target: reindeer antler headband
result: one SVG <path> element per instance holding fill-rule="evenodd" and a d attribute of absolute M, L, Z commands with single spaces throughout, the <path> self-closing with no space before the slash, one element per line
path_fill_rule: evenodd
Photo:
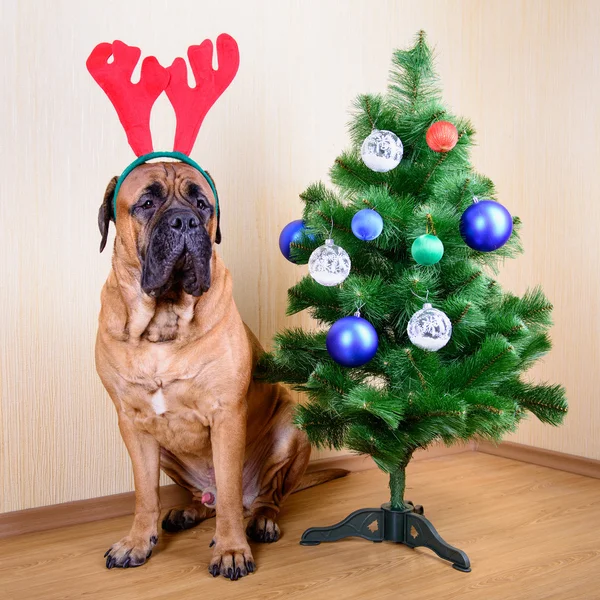
<path fill-rule="evenodd" d="M 111 101 L 126 133 L 129 144 L 138 158 L 127 167 L 118 179 L 113 198 L 113 211 L 116 222 L 116 203 L 119 190 L 127 175 L 136 167 L 155 158 L 173 158 L 191 165 L 201 173 L 210 185 L 215 197 L 217 216 L 219 212 L 218 194 L 212 178 L 193 160 L 189 157 L 204 118 L 212 106 L 229 85 L 237 73 L 239 62 L 239 50 L 236 42 L 229 34 L 221 34 L 217 39 L 218 70 L 212 68 L 213 46 L 211 40 L 205 40 L 200 45 L 188 47 L 188 57 L 197 85 L 191 89 L 187 83 L 187 68 L 183 58 L 176 58 L 169 68 L 163 68 L 155 57 L 146 57 L 142 64 L 140 82 L 135 84 L 130 80 L 141 54 L 141 49 L 127 45 L 120 41 L 98 44 L 91 53 L 86 63 L 89 72 Z M 174 109 L 177 122 L 173 151 L 154 152 L 150 128 L 150 115 L 152 106 L 164 90 Z"/>

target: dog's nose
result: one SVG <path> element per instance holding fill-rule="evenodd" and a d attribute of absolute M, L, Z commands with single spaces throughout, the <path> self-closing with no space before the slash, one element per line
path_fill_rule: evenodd
<path fill-rule="evenodd" d="M 179 232 L 184 233 L 189 229 L 193 229 L 198 228 L 200 223 L 198 219 L 195 215 L 191 214 L 187 211 L 183 212 L 179 212 L 170 216 L 169 220 L 169 224 L 172 229 Z"/>

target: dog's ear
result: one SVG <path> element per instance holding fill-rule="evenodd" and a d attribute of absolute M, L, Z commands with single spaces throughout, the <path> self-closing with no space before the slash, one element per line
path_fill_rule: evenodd
<path fill-rule="evenodd" d="M 108 234 L 110 221 L 115 221 L 115 217 L 113 213 L 113 201 L 115 189 L 119 178 L 115 175 L 110 181 L 105 191 L 104 198 L 99 210 L 98 217 L 98 224 L 101 235 L 100 252 L 102 252 L 106 245 Z"/>
<path fill-rule="evenodd" d="M 222 239 L 222 237 L 220 227 L 220 210 L 218 210 L 217 213 L 217 226 L 215 238 L 215 243 L 220 244 Z M 213 177 L 212 176 L 207 170 L 206 172 L 208 176 L 209 176 L 212 181 L 215 188 L 216 190 L 216 184 Z"/>
<path fill-rule="evenodd" d="M 220 211 L 218 211 L 217 214 L 217 227 L 215 239 L 215 243 L 220 244 L 222 239 L 220 227 Z"/>

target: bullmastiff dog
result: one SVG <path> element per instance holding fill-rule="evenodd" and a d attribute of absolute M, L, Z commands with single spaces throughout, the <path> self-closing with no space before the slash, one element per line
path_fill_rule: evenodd
<path fill-rule="evenodd" d="M 221 239 L 213 191 L 204 176 L 190 165 L 176 161 L 141 164 L 126 177 L 118 193 L 115 217 L 112 206 L 117 177 L 109 183 L 98 215 L 102 250 L 106 243 L 110 221 L 117 221 L 111 272 L 103 288 L 95 354 L 98 373 L 117 410 L 119 428 L 132 461 L 135 487 L 135 512 L 130 532 L 106 552 L 106 567 L 135 567 L 147 562 L 157 541 L 160 512 L 159 477 L 160 469 L 192 494 L 190 506 L 168 512 L 161 524 L 169 533 L 190 528 L 217 513 L 209 572 L 234 580 L 253 572 L 256 567 L 247 537 L 256 542 L 275 542 L 281 534 L 276 520 L 282 504 L 290 492 L 346 474 L 340 469 L 304 476 L 311 450 L 306 435 L 292 425 L 293 403 L 286 388 L 253 379 L 253 369 L 263 350 L 254 335 L 243 322 L 233 300 L 231 275 L 213 248 Z M 250 520 L 244 529 L 244 516 Z"/>

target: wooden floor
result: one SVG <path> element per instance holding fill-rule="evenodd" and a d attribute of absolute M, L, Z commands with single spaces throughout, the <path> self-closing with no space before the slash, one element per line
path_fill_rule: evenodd
<path fill-rule="evenodd" d="M 600 480 L 472 452 L 415 462 L 409 468 L 409 500 L 425 505 L 426 514 L 447 541 L 468 553 L 474 570 L 469 574 L 460 573 L 426 549 L 411 550 L 405 546 L 354 539 L 304 548 L 297 543 L 304 528 L 332 524 L 357 508 L 378 506 L 387 499 L 386 477 L 377 470 L 367 471 L 293 495 L 280 518 L 284 537 L 274 545 L 253 545 L 258 572 L 237 582 L 210 577 L 207 570 L 214 520 L 210 520 L 187 532 L 171 535 L 163 534 L 148 564 L 132 570 L 106 570 L 102 553 L 128 530 L 130 516 L 7 539 L 0 546 L 0 599 L 100 599 L 105 600 L 198 599 L 217 600 L 234 598 L 275 600 L 281 598 L 342 599 L 529 600 L 600 600 Z"/>

